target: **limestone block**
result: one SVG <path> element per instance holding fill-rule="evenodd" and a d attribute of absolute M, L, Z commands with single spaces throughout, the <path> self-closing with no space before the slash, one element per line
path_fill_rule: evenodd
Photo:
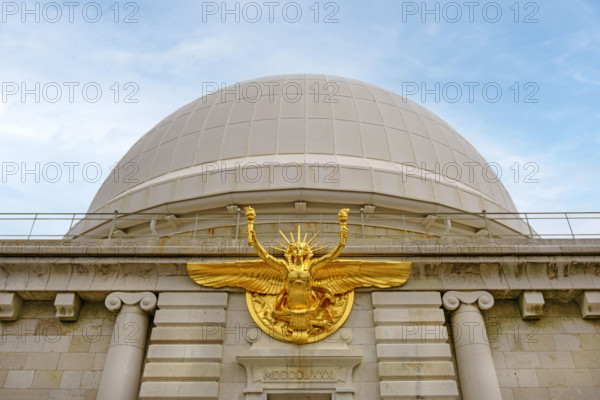
<path fill-rule="evenodd" d="M 564 328 L 564 333 L 579 334 L 588 334 L 595 333 L 596 329 L 595 330 L 594 322 L 589 320 L 583 319 L 579 317 L 565 317 L 560 319 Z"/>
<path fill-rule="evenodd" d="M 173 361 L 217 361 L 221 360 L 223 352 L 222 345 L 212 345 L 206 344 L 192 345 L 168 344 L 164 345 L 158 344 L 153 344 L 149 346 L 147 357 L 148 361 L 158 361 L 162 362 Z"/>
<path fill-rule="evenodd" d="M 186 308 L 226 308 L 228 294 L 224 292 L 196 292 L 192 293 L 186 292 L 164 292 L 159 294 L 158 305 L 159 309 Z"/>
<path fill-rule="evenodd" d="M 21 308 L 23 301 L 21 297 L 15 293 L 0 293 L 0 320 L 9 321 L 14 321 L 18 319 Z"/>
<path fill-rule="evenodd" d="M 219 388 L 219 399 L 233 400 L 237 400 L 241 399 L 246 400 L 246 397 L 241 397 L 241 395 L 247 387 L 246 382 L 242 383 L 228 383 L 224 385 L 222 383 Z"/>
<path fill-rule="evenodd" d="M 519 309 L 521 314 L 521 318 L 525 320 L 537 319 L 541 318 L 543 314 L 544 298 L 541 292 L 537 291 L 523 291 L 518 299 Z"/>
<path fill-rule="evenodd" d="M 380 384 L 380 395 L 382 400 L 412 399 L 418 398 L 437 399 L 455 399 L 459 396 L 456 382 L 448 380 L 449 381 L 382 381 Z"/>
<path fill-rule="evenodd" d="M 4 387 L 4 383 L 8 374 L 8 370 L 0 370 L 0 388 Z"/>
<path fill-rule="evenodd" d="M 99 385 L 101 379 L 102 371 L 84 371 L 83 374 L 80 387 L 83 389 L 97 389 Z"/>
<path fill-rule="evenodd" d="M 582 348 L 585 350 L 600 350 L 600 335 L 594 334 L 582 334 L 578 335 L 581 342 Z"/>
<path fill-rule="evenodd" d="M 536 373 L 540 387 L 580 387 L 595 386 L 592 374 L 589 369 L 569 369 L 565 370 L 557 369 L 537 369 Z"/>
<path fill-rule="evenodd" d="M 451 359 L 451 352 L 448 344 L 428 343 L 426 344 L 379 344 L 376 346 L 377 350 L 377 355 L 379 360 L 385 360 L 420 359 Z"/>
<path fill-rule="evenodd" d="M 343 327 L 350 328 L 373 328 L 373 312 L 370 310 L 353 310 L 350 314 L 347 320 Z"/>
<path fill-rule="evenodd" d="M 447 327 L 443 325 L 420 323 L 414 323 L 410 322 L 395 326 L 377 326 L 375 329 L 375 338 L 378 343 L 407 343 L 411 342 L 430 343 L 445 343 L 448 339 L 448 334 Z"/>
<path fill-rule="evenodd" d="M 26 400 L 48 400 L 49 393 L 49 389 L 27 389 L 29 390 L 21 389 L 0 389 L 0 399 L 18 399 L 20 400 L 24 398 L 23 396 L 26 392 L 27 395 Z"/>
<path fill-rule="evenodd" d="M 516 375 L 519 387 L 539 387 L 538 378 L 537 380 L 536 370 L 532 369 L 521 369 L 516 371 Z"/>
<path fill-rule="evenodd" d="M 57 368 L 57 370 L 91 370 L 92 368 L 95 355 L 94 353 L 62 353 L 60 356 Z"/>
<path fill-rule="evenodd" d="M 514 400 L 551 400 L 549 394 L 548 389 L 544 388 L 513 388 L 513 394 Z"/>
<path fill-rule="evenodd" d="M 95 371 L 99 370 L 100 371 L 104 370 L 105 362 L 106 364 L 107 353 L 95 353 L 94 361 L 92 367 L 93 370 Z"/>
<path fill-rule="evenodd" d="M 375 345 L 375 339 L 374 328 L 355 328 L 350 331 L 352 336 L 351 341 L 352 345 Z M 332 340 L 338 341 L 343 339 L 340 337 L 334 337 Z"/>
<path fill-rule="evenodd" d="M 60 353 L 47 353 L 41 352 L 43 353 L 29 353 L 25 364 L 23 368 L 25 370 L 55 370 L 58 364 Z"/>
<path fill-rule="evenodd" d="M 247 374 L 245 368 L 241 365 L 237 363 L 221 363 L 221 377 L 216 379 L 221 382 L 221 388 L 232 383 L 243 383 L 247 382 Z"/>
<path fill-rule="evenodd" d="M 553 340 L 554 338 L 556 348 L 550 350 L 556 350 L 560 351 L 565 350 L 569 351 L 574 350 L 581 350 L 582 348 L 581 339 L 580 341 L 579 335 L 565 334 L 561 334 L 559 335 L 553 335 Z"/>
<path fill-rule="evenodd" d="M 195 327 L 156 327 L 152 329 L 151 338 L 151 343 L 178 343 L 182 342 L 195 343 L 223 343 L 225 336 L 225 329 L 224 327 L 211 324 Z"/>
<path fill-rule="evenodd" d="M 187 399 L 185 398 L 194 399 L 217 399 L 218 397 L 219 384 L 215 382 L 180 382 L 179 385 L 179 399 Z"/>
<path fill-rule="evenodd" d="M 83 389 L 77 390 L 69 390 L 55 389 L 50 391 L 50 395 L 48 396 L 47 400 L 83 400 L 83 399 L 87 400 L 90 398 L 85 396 L 88 391 Z"/>
<path fill-rule="evenodd" d="M 36 371 L 35 373 L 33 382 L 31 388 L 47 389 L 54 389 L 58 388 L 61 380 L 62 371 L 54 371 L 45 370 L 41 371 Z"/>
<path fill-rule="evenodd" d="M 186 399 L 218 400 L 219 384 L 215 382 L 143 382 L 141 386 L 139 400 L 173 399 L 175 398 Z"/>
<path fill-rule="evenodd" d="M 362 362 L 354 369 L 353 374 L 353 382 L 356 387 L 359 382 L 380 382 L 379 363 L 370 363 Z"/>
<path fill-rule="evenodd" d="M 521 352 L 505 352 L 504 355 L 507 368 L 511 369 L 534 368 L 540 368 L 540 358 L 538 353 Z"/>
<path fill-rule="evenodd" d="M 79 389 L 83 375 L 83 371 L 63 371 L 62 376 L 59 387 L 61 389 Z"/>
<path fill-rule="evenodd" d="M 373 292 L 372 295 L 373 307 L 380 308 L 393 308 L 397 307 L 406 308 L 414 307 L 423 308 L 438 308 L 442 305 L 440 292 Z"/>
<path fill-rule="evenodd" d="M 574 386 L 569 388 L 552 388 L 548 389 L 550 396 L 550 400 L 568 400 L 591 399 L 596 399 L 600 398 L 600 388 L 596 387 L 587 387 L 583 388 Z"/>
<path fill-rule="evenodd" d="M 600 292 L 596 291 L 584 291 L 576 300 L 580 308 L 582 318 L 587 319 L 600 318 Z"/>
<path fill-rule="evenodd" d="M 143 374 L 143 380 L 159 380 L 163 381 L 180 380 L 218 380 L 220 376 L 220 372 L 221 368 L 219 363 L 195 363 L 191 362 L 171 363 L 165 362 L 155 363 L 151 362 L 146 364 Z"/>
<path fill-rule="evenodd" d="M 581 368 L 600 369 L 600 351 L 572 351 L 571 354 L 576 368 Z"/>
<path fill-rule="evenodd" d="M 56 296 L 54 304 L 56 308 L 56 316 L 59 320 L 64 321 L 76 321 L 78 318 L 81 306 L 81 300 L 77 293 L 60 293 Z"/>
<path fill-rule="evenodd" d="M 32 352 L 36 353 L 41 352 L 46 341 L 37 336 L 20 336 L 17 341 L 16 352 Z"/>
<path fill-rule="evenodd" d="M 71 346 L 71 339 L 75 336 L 63 336 L 59 337 L 53 337 L 52 340 L 44 340 L 43 346 L 41 351 L 44 352 L 65 353 L 68 352 Z"/>
<path fill-rule="evenodd" d="M 575 368 L 574 362 L 570 351 L 555 351 L 553 352 L 540 352 L 539 355 L 540 359 L 541 367 L 549 369 L 558 368 L 562 369 Z"/>
<path fill-rule="evenodd" d="M 24 370 L 24 365 L 27 359 L 28 355 L 27 353 L 0 353 L 0 370 Z M 1 339 L 7 339 L 6 337 Z"/>
<path fill-rule="evenodd" d="M 160 309 L 156 311 L 154 322 L 156 326 L 164 326 L 177 325 L 194 324 L 194 325 L 206 323 L 224 325 L 225 323 L 226 314 L 225 310 L 213 309 L 206 310 L 202 309 L 187 310 L 185 309 L 170 309 L 162 310 Z"/>
<path fill-rule="evenodd" d="M 380 309 L 375 309 L 373 312 L 374 321 L 376 325 L 387 325 L 408 322 L 420 323 L 423 322 L 436 322 L 442 324 L 445 322 L 444 310 L 440 309 L 424 309 L 420 308 L 408 309 L 387 309 L 384 308 Z"/>
<path fill-rule="evenodd" d="M 34 376 L 35 371 L 24 371 L 10 370 L 7 375 L 4 387 L 8 389 L 30 388 L 33 382 Z"/>
<path fill-rule="evenodd" d="M 379 377 L 383 380 L 413 379 L 417 378 L 422 379 L 453 379 L 455 375 L 453 363 L 449 361 L 443 361 L 439 362 L 383 362 L 379 363 Z"/>
<path fill-rule="evenodd" d="M 496 371 L 500 387 L 504 388 L 511 387 L 518 387 L 518 383 L 517 379 L 516 370 L 512 369 L 503 369 Z"/>

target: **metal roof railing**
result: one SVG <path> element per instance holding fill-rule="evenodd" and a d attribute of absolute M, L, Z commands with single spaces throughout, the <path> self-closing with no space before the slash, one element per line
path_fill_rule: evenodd
<path fill-rule="evenodd" d="M 524 237 L 544 239 L 557 238 L 567 239 L 590 238 L 600 238 L 600 212 L 536 212 L 514 213 L 503 212 L 459 213 L 424 213 L 380 212 L 365 213 L 361 210 L 360 214 L 355 212 L 349 215 L 349 224 L 362 226 L 360 234 L 354 231 L 353 236 L 362 238 L 381 237 L 381 233 L 375 233 L 367 227 L 375 226 L 388 227 L 385 223 L 394 223 L 396 232 L 392 231 L 386 236 L 407 238 L 413 235 L 424 237 L 464 238 L 480 235 L 484 237 Z M 68 232 L 80 222 L 90 220 L 106 226 L 108 234 L 97 235 L 89 234 L 75 235 L 79 238 L 113 238 L 123 233 L 118 226 L 137 226 L 148 223 L 148 229 L 143 233 L 126 233 L 126 238 L 148 237 L 157 237 L 162 235 L 156 231 L 157 221 L 161 223 L 167 222 L 186 227 L 177 236 L 187 236 L 191 238 L 202 238 L 202 223 L 210 225 L 210 219 L 230 221 L 230 225 L 235 227 L 234 233 L 224 233 L 221 239 L 238 239 L 239 226 L 246 225 L 239 212 L 212 213 L 202 212 L 180 216 L 164 213 L 20 213 L 0 213 L 0 240 L 65 239 Z M 298 214 L 272 213 L 261 213 L 259 223 L 277 223 L 319 221 L 320 224 L 335 223 L 335 215 L 329 214 L 302 213 Z M 518 233 L 495 235 L 493 225 L 499 224 L 507 226 L 517 221 L 525 227 L 526 234 Z M 485 222 L 480 231 L 475 233 L 467 233 L 451 227 L 471 224 L 476 220 Z M 436 233 L 431 233 L 427 230 L 433 221 L 438 225 Z M 422 227 L 422 232 L 414 232 L 413 226 Z M 397 233 L 399 227 L 403 233 Z"/>

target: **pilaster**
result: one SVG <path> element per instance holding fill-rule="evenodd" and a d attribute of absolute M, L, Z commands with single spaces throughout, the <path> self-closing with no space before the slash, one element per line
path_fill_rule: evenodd
<path fill-rule="evenodd" d="M 483 291 L 466 292 L 451 291 L 444 293 L 443 304 L 445 308 L 453 312 L 451 316 L 452 333 L 462 396 L 462 400 L 502 400 L 497 376 L 481 310 L 487 310 L 493 306 L 494 300 L 490 293 Z"/>
<path fill-rule="evenodd" d="M 149 318 L 148 313 L 152 313 L 156 307 L 157 301 L 156 296 L 150 292 L 133 293 L 115 292 L 106 297 L 105 304 L 110 311 L 118 312 L 98 391 L 97 400 L 134 400 L 138 398 L 138 390 L 143 361 Z"/>

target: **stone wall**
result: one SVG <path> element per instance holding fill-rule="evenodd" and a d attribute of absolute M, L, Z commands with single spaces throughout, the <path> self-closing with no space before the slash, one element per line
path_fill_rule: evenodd
<path fill-rule="evenodd" d="M 158 308 L 154 316 L 154 326 L 151 330 L 150 341 L 143 372 L 139 399 L 149 399 L 198 398 L 200 392 L 204 400 L 217 399 L 219 392 L 219 379 L 221 375 L 221 359 L 223 355 L 223 343 L 226 319 L 227 293 L 216 292 L 208 293 L 181 293 L 165 292 L 158 295 Z"/>
<path fill-rule="evenodd" d="M 56 316 L 56 309 L 52 301 L 32 301 L 23 303 L 19 319 L 13 322 L 3 321 L 0 326 L 0 399 L 54 400 L 90 400 L 95 399 L 114 325 L 114 315 L 107 310 L 103 302 L 83 302 L 78 320 L 74 322 L 61 322 Z"/>
<path fill-rule="evenodd" d="M 548 298 L 543 308 L 543 317 L 538 320 L 529 321 L 521 319 L 517 300 L 497 300 L 495 305 L 484 313 L 495 365 L 502 393 L 503 400 L 569 400 L 600 399 L 600 321 L 582 319 L 578 305 L 573 301 L 565 303 Z"/>

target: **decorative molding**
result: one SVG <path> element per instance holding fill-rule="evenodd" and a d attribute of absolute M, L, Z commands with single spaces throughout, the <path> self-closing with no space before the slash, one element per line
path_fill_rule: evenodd
<path fill-rule="evenodd" d="M 135 293 L 121 292 L 114 292 L 106 297 L 105 304 L 110 311 L 116 312 L 120 310 L 123 304 L 128 305 L 138 305 L 144 311 L 151 313 L 156 309 L 157 301 L 156 295 L 151 292 L 139 292 Z"/>
<path fill-rule="evenodd" d="M 542 292 L 538 291 L 523 291 L 518 299 L 519 308 L 522 319 L 527 320 L 531 320 L 540 319 L 543 315 L 543 306 L 545 303 L 544 298 Z"/>
<path fill-rule="evenodd" d="M 81 306 L 81 299 L 77 293 L 59 293 L 56 297 L 54 303 L 56 310 L 56 316 L 59 320 L 64 321 L 76 321 L 78 318 Z"/>
<path fill-rule="evenodd" d="M 457 309 L 461 304 L 473 304 L 477 302 L 478 307 L 482 310 L 490 309 L 494 303 L 494 298 L 489 292 L 483 291 L 462 292 L 456 291 L 448 291 L 443 295 L 442 302 L 445 309 L 453 311 Z"/>
<path fill-rule="evenodd" d="M 200 257 L 214 257 L 215 252 L 221 252 L 234 259 L 244 259 L 250 254 L 241 252 L 247 246 L 240 239 L 235 246 L 201 242 L 195 243 L 182 242 L 179 254 L 166 245 L 161 257 L 158 248 L 134 241 L 130 243 L 131 248 L 139 250 L 136 257 L 127 255 L 132 249 L 121 243 L 115 256 L 116 250 L 100 241 L 97 247 L 87 249 L 79 247 L 72 247 L 71 259 L 53 253 L 63 251 L 60 247 L 52 248 L 52 258 L 41 255 L 34 257 L 16 257 L 18 262 L 6 262 L 0 270 L 0 292 L 18 292 L 24 300 L 52 300 L 56 293 L 86 293 L 85 300 L 102 301 L 112 292 L 207 292 L 188 278 L 185 261 L 174 261 L 179 258 L 196 260 Z M 391 240 L 382 240 L 360 243 L 361 239 L 356 239 L 360 246 L 350 245 L 344 250 L 349 257 L 376 257 L 381 260 L 397 260 L 406 253 L 413 260 L 411 276 L 400 291 L 469 291 L 484 290 L 493 294 L 497 299 L 509 293 L 512 299 L 523 291 L 559 292 L 563 301 L 573 300 L 583 291 L 600 291 L 600 263 L 591 256 L 553 256 L 548 259 L 553 261 L 532 263 L 527 261 L 534 257 L 517 253 L 507 256 L 493 255 L 507 261 L 497 262 L 488 262 L 475 256 L 450 253 L 454 262 L 446 262 L 441 249 L 452 250 L 461 246 L 450 243 L 443 246 L 433 247 L 421 242 L 395 242 Z M 504 248 L 499 244 L 481 248 L 477 242 L 467 249 L 490 259 L 492 254 L 485 251 L 489 248 L 499 251 Z M 580 250 L 558 242 L 553 248 L 562 248 L 566 252 L 576 252 L 591 246 L 581 246 Z M 39 270 L 43 267 L 47 272 L 40 275 Z M 534 256 L 543 258 L 543 252 Z M 194 248 L 198 253 L 189 254 Z M 518 250 L 513 245 L 513 252 Z"/>
<path fill-rule="evenodd" d="M 591 319 L 600 318 L 600 292 L 596 291 L 584 291 L 576 300 L 580 308 L 582 318 L 587 319 Z"/>
<path fill-rule="evenodd" d="M 23 301 L 19 295 L 15 293 L 0 293 L 0 320 L 5 321 L 14 321 L 18 319 L 21 308 Z"/>

